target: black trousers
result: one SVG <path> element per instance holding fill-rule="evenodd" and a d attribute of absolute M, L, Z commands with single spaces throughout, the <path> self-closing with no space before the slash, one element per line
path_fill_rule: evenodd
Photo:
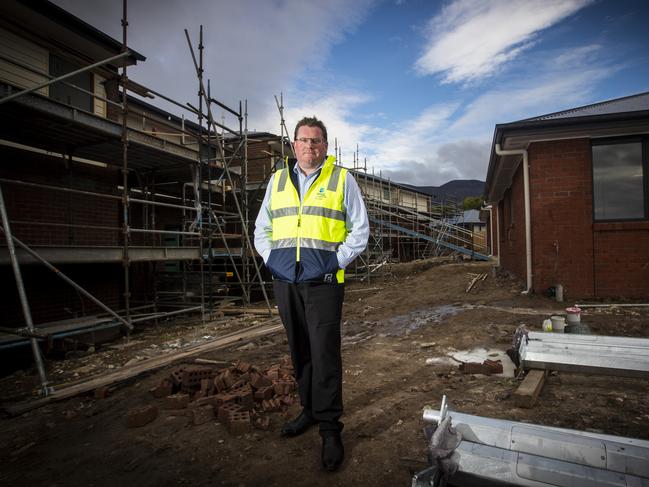
<path fill-rule="evenodd" d="M 334 428 L 338 426 L 338 420 L 342 414 L 342 379 L 341 334 L 340 326 L 344 293 L 344 284 L 318 283 L 302 283 L 296 284 L 276 280 L 273 285 L 279 312 L 287 334 L 292 360 L 298 385 L 301 403 L 305 410 L 320 422 L 321 429 Z"/>

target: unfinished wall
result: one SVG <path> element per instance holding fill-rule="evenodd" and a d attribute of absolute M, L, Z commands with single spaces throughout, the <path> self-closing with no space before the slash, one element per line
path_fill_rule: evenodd
<path fill-rule="evenodd" d="M 121 239 L 119 231 L 114 231 L 88 228 L 89 225 L 120 227 L 120 202 L 38 188 L 1 183 L 13 234 L 29 245 L 58 247 L 107 246 L 118 245 Z M 117 169 L 100 168 L 74 162 L 67 164 L 59 159 L 6 148 L 1 148 L 0 157 L 5 163 L 0 167 L 0 177 L 9 179 L 109 193 L 116 188 Z M 90 314 L 100 311 L 86 299 L 82 301 L 76 291 L 40 264 L 30 264 L 21 266 L 30 305 L 35 322 L 39 323 L 71 318 L 81 315 L 83 311 Z M 56 266 L 110 307 L 117 308 L 121 300 L 123 273 L 121 264 L 77 264 Z M 8 293 L 0 306 L 0 312 L 7 327 L 24 323 L 11 266 L 3 264 L 0 268 L 1 281 L 8 284 Z M 36 222 L 80 225 L 76 227 L 40 225 Z M 5 246 L 5 239 L 1 237 L 0 245 Z"/>
<path fill-rule="evenodd" d="M 121 239 L 119 231 L 92 229 L 87 226 L 104 226 L 120 228 L 120 201 L 51 190 L 4 183 L 3 188 L 7 210 L 15 236 L 32 245 L 117 245 Z M 114 193 L 118 177 L 118 171 L 113 168 L 101 168 L 75 162 L 67 163 L 61 159 L 0 147 L 0 157 L 6 162 L 0 168 L 0 177 L 61 187 L 69 187 L 82 190 L 103 193 Z M 37 225 L 38 222 L 76 226 L 72 227 L 49 225 Z"/>
<path fill-rule="evenodd" d="M 51 271 L 40 265 L 21 265 L 21 272 L 33 320 L 35 324 L 74 318 L 86 314 L 105 313 L 86 298 L 81 298 L 80 294 L 71 286 L 64 282 Z M 120 308 L 123 277 L 122 264 L 71 264 L 56 266 L 65 274 L 112 309 L 116 310 Z M 4 327 L 23 326 L 25 323 L 11 266 L 0 266 L 0 281 L 7 284 L 6 296 L 0 301 L 0 311 Z"/>

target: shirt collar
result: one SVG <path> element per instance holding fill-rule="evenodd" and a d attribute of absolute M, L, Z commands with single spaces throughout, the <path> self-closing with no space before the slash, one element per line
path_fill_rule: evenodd
<path fill-rule="evenodd" d="M 296 160 L 296 162 L 293 168 L 293 172 L 296 174 L 301 175 L 305 175 L 300 171 L 299 164 Z M 309 176 L 318 172 L 320 170 L 321 170 L 324 165 L 325 161 L 323 161 Z M 308 176 L 304 176 L 307 177 L 309 177 Z"/>

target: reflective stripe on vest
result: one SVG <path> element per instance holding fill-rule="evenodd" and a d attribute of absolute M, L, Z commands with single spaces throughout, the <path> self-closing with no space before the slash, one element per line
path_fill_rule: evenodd
<path fill-rule="evenodd" d="M 300 261 L 300 248 L 335 253 L 337 248 L 347 236 L 344 207 L 344 186 L 347 170 L 334 164 L 335 158 L 330 155 L 325 162 L 319 175 L 305 193 L 301 206 L 299 195 L 288 173 L 293 169 L 288 166 L 276 172 L 273 182 L 270 204 L 270 214 L 272 222 L 272 231 L 271 250 L 296 247 L 296 261 Z M 338 283 L 344 281 L 344 273 L 341 269 L 337 274 Z M 322 269 L 323 274 L 328 270 Z"/>

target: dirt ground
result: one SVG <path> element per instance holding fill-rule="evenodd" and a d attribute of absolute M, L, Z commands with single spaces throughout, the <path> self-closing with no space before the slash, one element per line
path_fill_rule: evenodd
<path fill-rule="evenodd" d="M 327 473 L 320 468 L 320 438 L 316 428 L 297 438 L 283 439 L 279 434 L 283 422 L 298 411 L 296 406 L 283 413 L 272 413 L 269 431 L 256 430 L 241 436 L 232 436 L 216 420 L 195 427 L 184 414 L 162 409 L 156 421 L 139 428 L 126 428 L 125 415 L 130 408 L 160 402 L 147 392 L 178 366 L 160 369 L 116 387 L 107 398 L 97 399 L 91 394 L 53 403 L 17 417 L 0 418 L 0 485 L 84 486 L 125 485 L 156 486 L 190 485 L 195 486 L 347 486 L 351 485 L 408 486 L 413 473 L 425 468 L 426 446 L 422 431 L 422 411 L 426 404 L 438 408 L 443 394 L 448 395 L 451 410 L 490 417 L 649 439 L 649 380 L 551 373 L 534 409 L 515 408 L 511 395 L 519 383 L 519 378 L 461 374 L 447 355 L 481 347 L 487 353 L 508 348 L 515 328 L 523 323 L 538 331 L 544 318 L 572 303 L 559 304 L 543 296 L 521 296 L 521 284 L 502 276 L 493 276 L 490 263 L 451 263 L 432 260 L 392 266 L 383 276 L 372 278 L 370 283 L 352 283 L 347 286 L 343 321 L 344 413 L 346 460 L 339 472 Z M 65 384 L 164 353 L 265 320 L 258 317 L 221 318 L 207 323 L 178 323 L 149 328 L 128 340 L 74 354 L 69 359 L 48 362 L 48 374 L 56 384 Z M 586 310 L 581 319 L 598 335 L 649 336 L 649 308 L 603 308 Z M 283 333 L 201 356 L 206 359 L 233 362 L 240 359 L 263 368 L 279 362 L 289 351 Z M 13 374 L 0 380 L 0 399 L 6 402 L 35 389 L 37 379 L 33 370 Z M 473 275 L 487 272 L 488 276 L 468 293 L 464 292 Z"/>

